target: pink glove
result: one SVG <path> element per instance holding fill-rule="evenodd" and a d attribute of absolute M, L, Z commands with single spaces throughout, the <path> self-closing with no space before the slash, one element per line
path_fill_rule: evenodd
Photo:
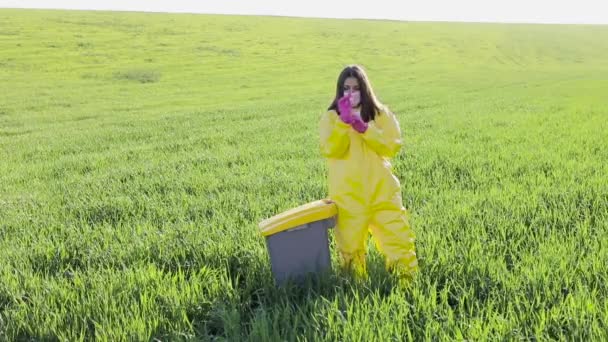
<path fill-rule="evenodd" d="M 341 120 L 345 123 L 349 124 L 353 123 L 355 118 L 354 117 L 352 113 L 351 104 L 349 97 L 350 96 L 345 96 L 338 100 L 338 108 L 340 115 Z"/>
<path fill-rule="evenodd" d="M 351 125 L 356 131 L 360 133 L 364 133 L 367 129 L 368 127 L 368 123 L 364 122 L 361 117 L 357 116 L 355 116 L 353 121 L 351 124 Z"/>

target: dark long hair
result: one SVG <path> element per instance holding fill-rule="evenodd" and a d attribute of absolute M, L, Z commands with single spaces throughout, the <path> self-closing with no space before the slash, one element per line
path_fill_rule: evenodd
<path fill-rule="evenodd" d="M 370 82 L 362 66 L 358 65 L 349 65 L 343 69 L 338 78 L 336 89 L 336 95 L 328 110 L 335 110 L 339 115 L 338 102 L 339 99 L 344 96 L 344 84 L 346 79 L 350 77 L 357 78 L 361 95 L 360 98 L 361 112 L 361 116 L 365 122 L 368 122 L 375 119 L 376 114 L 385 108 L 383 104 L 381 104 L 375 95 Z"/>

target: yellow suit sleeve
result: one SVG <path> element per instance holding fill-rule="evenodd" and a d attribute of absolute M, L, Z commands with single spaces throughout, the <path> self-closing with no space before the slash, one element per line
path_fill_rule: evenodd
<path fill-rule="evenodd" d="M 320 123 L 320 151 L 322 155 L 328 158 L 340 158 L 348 150 L 350 143 L 350 139 L 348 133 L 351 128 L 352 127 L 342 121 L 334 111 L 328 111 L 322 117 Z"/>
<path fill-rule="evenodd" d="M 363 138 L 370 147 L 380 156 L 391 158 L 395 156 L 399 151 L 402 145 L 401 132 L 399 124 L 394 114 L 391 111 L 387 110 L 376 116 L 376 118 L 368 123 L 368 129 L 362 135 Z"/>

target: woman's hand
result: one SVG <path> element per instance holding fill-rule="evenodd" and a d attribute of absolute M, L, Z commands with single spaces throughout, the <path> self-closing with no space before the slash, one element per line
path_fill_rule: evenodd
<path fill-rule="evenodd" d="M 341 120 L 346 123 L 348 124 L 352 124 L 353 123 L 355 118 L 354 117 L 352 113 L 351 103 L 349 95 L 345 95 L 345 96 L 338 100 L 338 108 Z"/>
<path fill-rule="evenodd" d="M 359 116 L 355 116 L 351 125 L 356 131 L 360 133 L 364 133 L 367 129 L 368 127 L 368 123 L 364 122 L 362 118 Z"/>

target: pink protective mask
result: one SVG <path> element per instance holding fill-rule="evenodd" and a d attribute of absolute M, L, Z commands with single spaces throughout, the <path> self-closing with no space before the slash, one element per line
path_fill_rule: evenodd
<path fill-rule="evenodd" d="M 350 91 L 351 97 L 351 105 L 354 107 L 358 106 L 360 102 L 360 91 L 352 91 L 351 93 Z M 347 93 L 349 92 L 345 92 L 345 95 L 349 94 Z"/>

